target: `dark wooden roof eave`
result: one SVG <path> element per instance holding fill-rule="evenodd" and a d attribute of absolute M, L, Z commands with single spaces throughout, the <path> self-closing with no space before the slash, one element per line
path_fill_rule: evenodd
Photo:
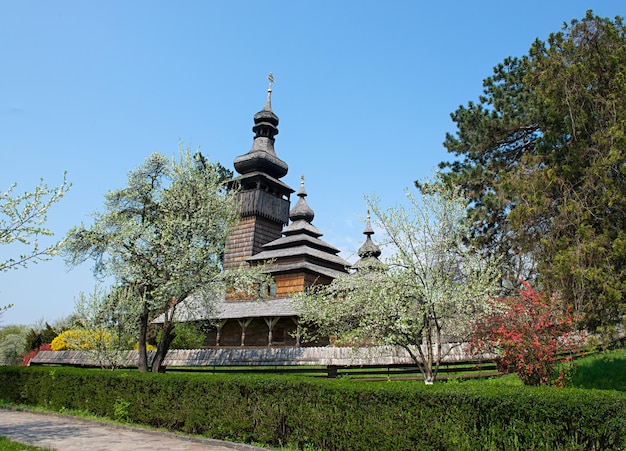
<path fill-rule="evenodd" d="M 348 274 L 348 267 L 337 268 L 331 268 L 326 266 L 322 266 L 311 262 L 304 261 L 302 262 L 296 262 L 288 264 L 284 264 L 279 266 L 269 266 L 265 272 L 272 275 L 289 274 L 304 272 L 316 276 L 314 275 L 324 276 L 333 279 L 335 279 L 341 276 Z"/>
<path fill-rule="evenodd" d="M 308 246 L 333 255 L 339 254 L 340 250 L 320 239 L 309 235 L 300 234 L 300 235 L 285 236 L 265 244 L 261 252 L 270 251 L 275 251 L 283 249 L 287 249 L 299 246 Z"/>
<path fill-rule="evenodd" d="M 339 256 L 334 254 L 330 254 L 314 248 L 305 245 L 301 245 L 290 248 L 278 249 L 263 251 L 247 259 L 247 261 L 251 263 L 275 260 L 275 267 L 279 267 L 281 259 L 300 257 L 312 257 L 322 262 L 326 262 L 333 265 L 338 265 L 341 267 L 350 267 L 351 264 Z"/>
<path fill-rule="evenodd" d="M 242 185 L 244 185 L 244 181 L 248 180 L 263 179 L 271 181 L 273 184 L 277 185 L 290 194 L 295 192 L 292 188 L 283 182 L 263 172 L 257 171 L 252 172 L 248 173 L 235 177 L 229 181 L 229 185 L 238 182 Z"/>

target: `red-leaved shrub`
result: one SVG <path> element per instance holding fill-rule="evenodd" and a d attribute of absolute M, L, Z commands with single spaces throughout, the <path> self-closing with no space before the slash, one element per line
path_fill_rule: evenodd
<path fill-rule="evenodd" d="M 43 344 L 38 348 L 30 351 L 22 356 L 22 357 L 20 365 L 23 366 L 28 366 L 29 363 L 31 359 L 35 357 L 40 350 L 51 350 L 51 345 L 49 344 Z"/>
<path fill-rule="evenodd" d="M 575 331 L 577 318 L 573 316 L 571 307 L 564 311 L 558 307 L 556 301 L 532 289 L 528 283 L 523 281 L 518 296 L 493 299 L 490 313 L 484 316 L 477 322 L 470 343 L 474 351 L 478 353 L 486 352 L 495 354 L 498 367 L 502 372 L 514 371 L 526 385 L 547 385 L 551 383 L 559 387 L 565 384 L 566 369 L 562 368 L 557 376 L 554 369 L 559 362 L 571 360 L 573 352 L 577 352 L 585 337 Z"/>

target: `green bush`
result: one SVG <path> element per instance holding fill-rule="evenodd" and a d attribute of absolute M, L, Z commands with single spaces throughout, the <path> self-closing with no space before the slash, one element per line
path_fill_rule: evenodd
<path fill-rule="evenodd" d="M 204 333 L 200 324 L 189 322 L 184 322 L 182 323 L 176 323 L 173 332 L 174 338 L 169 349 L 202 349 L 204 346 Z M 161 330 L 157 334 L 157 343 L 161 337 Z"/>
<path fill-rule="evenodd" d="M 624 449 L 626 445 L 626 394 L 615 391 L 564 389 L 461 383 L 429 386 L 408 382 L 367 383 L 350 380 L 336 380 L 283 376 L 187 374 L 173 373 L 159 374 L 52 367 L 0 367 L 0 401 L 45 406 L 56 410 L 73 409 L 92 412 L 97 415 L 183 432 L 242 442 L 259 442 L 274 446 L 287 445 L 302 448 L 308 445 L 327 450 L 476 450 L 499 450 L 503 449 L 548 450 Z"/>
<path fill-rule="evenodd" d="M 23 331 L 22 333 L 9 334 L 4 336 L 0 339 L 0 365 L 17 365 L 20 363 L 22 356 L 26 353 L 27 349 L 26 335 Z"/>

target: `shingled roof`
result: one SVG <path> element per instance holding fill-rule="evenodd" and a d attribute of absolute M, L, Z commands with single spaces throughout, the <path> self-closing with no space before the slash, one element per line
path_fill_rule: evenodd
<path fill-rule="evenodd" d="M 299 313 L 292 304 L 292 298 L 283 298 L 248 300 L 243 300 L 229 301 L 222 298 L 209 308 L 200 300 L 193 296 L 178 305 L 174 317 L 174 321 L 189 321 L 220 320 L 244 318 L 283 317 L 290 317 L 297 316 Z M 154 324 L 162 323 L 164 319 L 163 314 L 153 321 Z"/>
<path fill-rule="evenodd" d="M 304 177 L 302 177 L 300 189 L 297 194 L 299 198 L 295 206 L 290 212 L 290 220 L 293 222 L 282 231 L 284 236 L 268 243 L 262 247 L 262 251 L 254 255 L 246 260 L 252 264 L 273 261 L 271 272 L 273 274 L 288 272 L 304 271 L 335 278 L 348 272 L 351 263 L 338 256 L 339 250 L 319 238 L 323 234 L 311 223 L 315 214 L 305 200 L 307 195 L 304 185 Z"/>

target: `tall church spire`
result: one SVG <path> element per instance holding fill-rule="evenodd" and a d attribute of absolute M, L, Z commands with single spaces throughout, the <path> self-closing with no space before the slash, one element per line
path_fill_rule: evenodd
<path fill-rule="evenodd" d="M 272 110 L 271 103 L 272 86 L 274 82 L 273 74 L 268 74 L 269 85 L 266 102 L 262 110 L 254 115 L 254 125 L 252 129 L 255 134 L 252 147 L 248 152 L 235 158 L 234 163 L 235 170 L 241 175 L 231 180 L 231 186 L 239 186 L 239 194 L 241 221 L 228 238 L 224 255 L 224 269 L 246 264 L 247 259 L 260 251 L 263 245 L 280 237 L 283 226 L 289 223 L 290 194 L 295 191 L 280 180 L 288 171 L 288 165 L 277 156 L 274 149 L 275 137 L 278 133 L 279 120 Z"/>
<path fill-rule="evenodd" d="M 271 100 L 272 86 L 274 82 L 274 78 L 272 73 L 269 73 L 268 76 L 269 86 L 267 92 L 267 96 L 265 105 L 263 109 L 264 110 L 268 111 L 272 111 L 271 104 Z"/>

